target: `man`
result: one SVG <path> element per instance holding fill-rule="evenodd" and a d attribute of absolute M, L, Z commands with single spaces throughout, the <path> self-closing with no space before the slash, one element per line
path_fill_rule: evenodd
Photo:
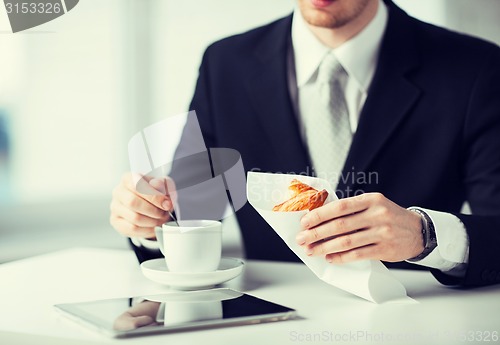
<path fill-rule="evenodd" d="M 335 264 L 364 259 L 382 260 L 394 267 L 411 268 L 416 264 L 429 267 L 438 280 L 445 284 L 459 284 L 465 286 L 486 285 L 500 282 L 500 164 L 500 98 L 497 93 L 500 76 L 500 49 L 495 45 L 426 24 L 408 16 L 390 1 L 368 0 L 299 0 L 299 9 L 293 15 L 252 31 L 214 43 L 205 52 L 191 108 L 196 110 L 207 147 L 229 147 L 240 151 L 246 169 L 274 172 L 315 172 L 337 175 L 337 192 L 344 199 L 309 212 L 302 220 L 303 231 L 297 235 L 297 241 L 309 255 L 318 255 Z M 129 237 L 150 238 L 154 236 L 152 228 L 164 222 L 172 205 L 168 197 L 143 195 L 136 191 L 128 174 L 115 190 L 111 208 L 111 224 L 121 233 Z M 247 258 L 296 261 L 296 257 L 250 206 L 246 205 L 237 213 Z M 147 249 L 148 241 L 134 241 L 140 261 L 158 255 Z M 464 201 L 469 202 L 473 215 L 468 216 L 459 213 Z M 151 186 L 159 190 L 161 181 L 152 180 Z M 353 176 L 373 176 L 377 178 L 349 178 Z M 325 93 L 331 100 L 322 104 Z M 187 125 L 183 138 L 190 136 Z"/>

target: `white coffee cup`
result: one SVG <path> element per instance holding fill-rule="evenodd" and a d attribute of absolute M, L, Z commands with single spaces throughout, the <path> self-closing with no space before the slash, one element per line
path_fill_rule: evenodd
<path fill-rule="evenodd" d="M 179 226 L 174 222 L 168 222 L 161 227 L 154 228 L 161 251 L 165 257 L 166 264 L 170 272 L 183 273 L 193 273 L 208 272 L 217 270 L 221 259 L 222 235 L 222 225 L 220 221 L 204 220 L 187 220 L 183 221 L 179 221 Z"/>
<path fill-rule="evenodd" d="M 223 319 L 222 301 L 210 301 L 188 302 L 180 302 L 171 302 L 162 304 L 159 311 L 160 316 L 161 309 L 163 309 L 163 321 L 157 317 L 157 321 L 164 322 L 164 325 L 169 325 L 209 320 L 218 319 Z"/>

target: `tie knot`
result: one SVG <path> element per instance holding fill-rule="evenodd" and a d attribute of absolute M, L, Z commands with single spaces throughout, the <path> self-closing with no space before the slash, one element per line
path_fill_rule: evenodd
<path fill-rule="evenodd" d="M 346 71 L 337 59 L 334 54 L 330 52 L 325 56 L 320 65 L 318 71 L 318 81 L 321 83 L 330 83 L 336 80 L 341 78 L 346 75 Z"/>

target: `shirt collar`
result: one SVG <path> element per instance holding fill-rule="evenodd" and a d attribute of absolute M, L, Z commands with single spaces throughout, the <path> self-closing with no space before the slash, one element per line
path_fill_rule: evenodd
<path fill-rule="evenodd" d="M 366 92 L 374 75 L 379 50 L 387 22 L 388 16 L 388 11 L 386 5 L 381 1 L 379 1 L 378 11 L 372 21 L 358 34 L 337 48 L 332 51 L 347 72 L 350 78 L 354 79 L 361 91 Z M 300 87 L 312 80 L 323 58 L 331 50 L 327 46 L 323 45 L 314 35 L 310 30 L 300 12 L 300 10 L 295 9 L 293 17 L 291 34 L 294 53 L 297 86 Z"/>

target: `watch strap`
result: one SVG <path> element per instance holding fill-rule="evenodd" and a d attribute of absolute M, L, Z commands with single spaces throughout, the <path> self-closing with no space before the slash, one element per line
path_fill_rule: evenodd
<path fill-rule="evenodd" d="M 407 209 L 420 215 L 422 224 L 422 235 L 423 239 L 424 249 L 420 254 L 412 258 L 405 260 L 411 262 L 417 262 L 423 259 L 429 255 L 437 246 L 437 239 L 434 225 L 431 219 L 427 213 L 420 209 L 416 207 L 411 207 Z"/>

